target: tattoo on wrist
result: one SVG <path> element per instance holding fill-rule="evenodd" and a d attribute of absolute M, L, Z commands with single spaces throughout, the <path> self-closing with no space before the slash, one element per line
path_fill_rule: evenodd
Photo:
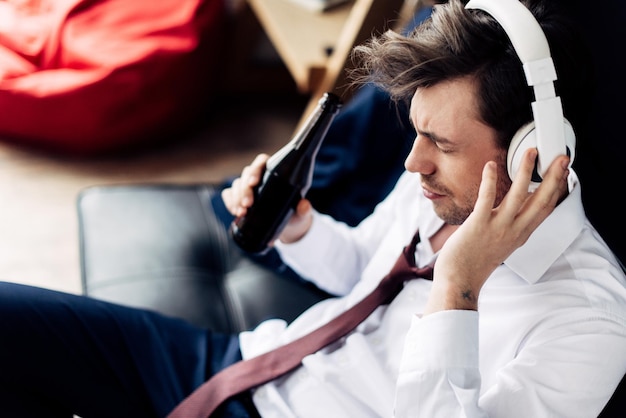
<path fill-rule="evenodd" d="M 466 290 L 461 292 L 461 296 L 463 301 L 466 305 L 466 309 L 470 309 L 474 310 L 476 309 L 477 299 L 471 289 Z"/>

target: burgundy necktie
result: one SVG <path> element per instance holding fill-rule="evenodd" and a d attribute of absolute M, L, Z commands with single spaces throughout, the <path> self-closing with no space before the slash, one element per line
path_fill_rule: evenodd
<path fill-rule="evenodd" d="M 419 277 L 432 280 L 433 269 L 430 265 L 423 268 L 415 268 L 415 248 L 419 240 L 419 233 L 416 233 L 411 243 L 407 245 L 391 270 L 371 293 L 358 303 L 328 323 L 294 341 L 261 355 L 234 364 L 220 371 L 198 388 L 184 400 L 169 414 L 167 418 L 208 418 L 220 404 L 228 398 L 244 391 L 268 382 L 298 367 L 304 357 L 317 351 L 346 335 L 368 317 L 378 306 L 390 303 L 402 288 L 404 281 Z"/>

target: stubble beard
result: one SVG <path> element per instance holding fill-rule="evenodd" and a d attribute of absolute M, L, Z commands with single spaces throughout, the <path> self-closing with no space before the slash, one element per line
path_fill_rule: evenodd
<path fill-rule="evenodd" d="M 446 196 L 449 204 L 433 202 L 434 212 L 446 223 L 452 225 L 461 225 L 469 216 L 473 211 L 478 196 L 479 184 L 474 185 L 457 200 L 450 190 L 434 182 L 426 180 L 427 184 L 433 184 L 435 190 L 441 190 Z M 494 208 L 500 204 L 506 195 L 511 186 L 511 181 L 506 170 L 504 170 L 503 165 L 499 164 L 496 188 L 496 197 L 494 203 Z M 454 203 L 460 199 L 461 203 Z"/>

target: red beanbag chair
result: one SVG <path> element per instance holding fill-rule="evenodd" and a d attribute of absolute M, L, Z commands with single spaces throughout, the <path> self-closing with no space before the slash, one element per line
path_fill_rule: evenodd
<path fill-rule="evenodd" d="M 83 155 L 107 152 L 175 132 L 189 124 L 194 116 L 199 114 L 216 84 L 226 11 L 222 0 L 0 0 L 0 139 L 70 154 Z"/>

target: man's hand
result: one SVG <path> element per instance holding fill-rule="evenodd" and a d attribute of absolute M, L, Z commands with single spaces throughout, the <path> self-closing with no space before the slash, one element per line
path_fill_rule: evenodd
<path fill-rule="evenodd" d="M 568 156 L 559 156 L 551 165 L 543 181 L 532 194 L 528 190 L 537 153 L 536 149 L 528 149 L 525 154 L 519 171 L 509 191 L 498 207 L 493 207 L 495 201 L 497 177 L 495 162 L 489 162 L 485 165 L 476 203 L 473 211 L 464 223 L 452 234 L 443 247 L 435 264 L 433 286 L 424 314 L 451 309 L 468 309 L 477 310 L 477 303 L 480 290 L 489 276 L 512 252 L 525 243 L 531 234 L 548 216 L 567 192 Z"/>
<path fill-rule="evenodd" d="M 232 182 L 230 187 L 223 190 L 221 196 L 226 207 L 233 216 L 237 217 L 244 216 L 254 200 L 254 188 L 261 180 L 265 167 L 265 165 L 269 157 L 267 154 L 258 154 L 252 163 L 243 168 L 241 175 Z"/>
<path fill-rule="evenodd" d="M 259 154 L 253 161 L 242 170 L 242 174 L 232 182 L 231 187 L 224 189 L 221 194 L 224 203 L 229 212 L 236 217 L 244 216 L 252 205 L 254 201 L 254 188 L 258 185 L 262 178 L 265 168 L 266 163 L 269 157 L 267 154 Z M 310 202 L 303 198 L 299 203 L 294 214 L 287 225 L 282 232 L 279 239 L 286 243 L 295 242 L 304 236 L 309 229 L 312 223 L 312 208 Z"/>

